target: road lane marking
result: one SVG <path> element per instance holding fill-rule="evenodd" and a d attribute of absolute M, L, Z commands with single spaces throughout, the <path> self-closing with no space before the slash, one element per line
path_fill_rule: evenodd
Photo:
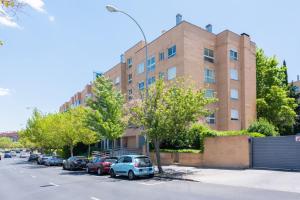
<path fill-rule="evenodd" d="M 164 182 L 159 182 L 155 183 L 137 183 L 140 184 L 148 186 L 152 186 L 166 183 Z"/>
<path fill-rule="evenodd" d="M 101 199 L 94 197 L 90 197 L 91 200 L 101 200 Z"/>
<path fill-rule="evenodd" d="M 31 176 L 32 178 L 36 178 L 36 176 L 32 175 Z"/>
<path fill-rule="evenodd" d="M 57 187 L 60 186 L 52 182 L 49 182 L 49 184 Z"/>

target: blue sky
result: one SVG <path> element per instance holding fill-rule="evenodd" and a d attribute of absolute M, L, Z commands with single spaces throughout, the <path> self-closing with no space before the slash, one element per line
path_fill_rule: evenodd
<path fill-rule="evenodd" d="M 298 59 L 300 48 L 300 15 L 299 11 L 300 2 L 294 0 L 276 1 L 266 0 L 244 1 L 232 0 L 222 1 L 212 0 L 208 1 L 196 0 L 153 0 L 149 1 L 131 0 L 114 1 L 98 0 L 73 1 L 69 0 L 22 0 L 32 5 L 23 8 L 10 26 L 0 24 L 0 39 L 6 43 L 0 49 L 0 131 L 17 130 L 25 126 L 27 118 L 31 115 L 31 110 L 25 107 L 36 107 L 44 112 L 56 112 L 61 104 L 91 81 L 95 70 L 103 72 L 118 63 L 120 54 L 140 40 L 141 36 L 137 28 L 127 17 L 117 13 L 106 12 L 105 5 L 113 4 L 127 11 L 135 17 L 143 27 L 149 41 L 159 36 L 162 30 L 167 30 L 175 25 L 175 15 L 179 13 L 183 14 L 183 19 L 202 27 L 209 23 L 213 24 L 213 32 L 218 33 L 225 29 L 229 29 L 237 33 L 247 32 L 258 47 L 263 48 L 268 55 L 276 55 L 280 61 L 287 60 L 289 79 L 296 79 L 296 75 L 300 73 Z"/>

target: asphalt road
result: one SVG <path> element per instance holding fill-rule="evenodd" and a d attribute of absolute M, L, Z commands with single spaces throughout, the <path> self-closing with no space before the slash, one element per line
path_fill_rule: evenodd
<path fill-rule="evenodd" d="M 300 199 L 300 193 L 283 192 L 259 189 L 211 184 L 206 183 L 185 181 L 162 179 L 157 178 L 149 179 L 141 179 L 130 181 L 125 178 L 119 178 L 113 179 L 108 176 L 89 175 L 82 171 L 64 171 L 59 167 L 48 167 L 40 166 L 26 162 L 25 159 L 12 158 L 14 159 L 4 159 L 0 161 L 0 200 L 105 200 L 184 200 L 240 200 L 269 200 L 293 200 Z"/>

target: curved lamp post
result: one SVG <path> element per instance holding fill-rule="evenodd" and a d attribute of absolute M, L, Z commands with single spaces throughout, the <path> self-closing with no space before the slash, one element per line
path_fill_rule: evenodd
<path fill-rule="evenodd" d="M 146 37 L 142 28 L 136 20 L 130 15 L 124 11 L 123 11 L 112 5 L 107 5 L 106 8 L 109 12 L 117 12 L 122 13 L 129 17 L 132 21 L 133 20 L 136 25 L 137 25 L 141 32 L 143 36 L 145 44 L 145 57 L 146 75 L 146 98 L 148 98 L 148 77 L 149 75 L 147 63 L 148 61 L 148 45 Z M 146 147 L 146 152 L 147 156 L 151 156 L 149 154 L 149 143 L 146 136 L 145 135 Z"/>

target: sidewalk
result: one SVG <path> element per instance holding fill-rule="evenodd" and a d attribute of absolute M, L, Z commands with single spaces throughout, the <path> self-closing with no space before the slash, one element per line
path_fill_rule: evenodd
<path fill-rule="evenodd" d="M 244 187 L 262 189 L 281 191 L 292 192 L 300 193 L 300 172 L 281 171 L 267 170 L 256 170 L 252 169 L 240 170 L 213 169 L 208 169 L 192 167 L 187 167 L 172 165 L 168 166 L 163 166 L 164 174 L 156 174 L 157 177 L 173 179 L 191 181 L 214 184 L 218 184 L 232 186 Z"/>

